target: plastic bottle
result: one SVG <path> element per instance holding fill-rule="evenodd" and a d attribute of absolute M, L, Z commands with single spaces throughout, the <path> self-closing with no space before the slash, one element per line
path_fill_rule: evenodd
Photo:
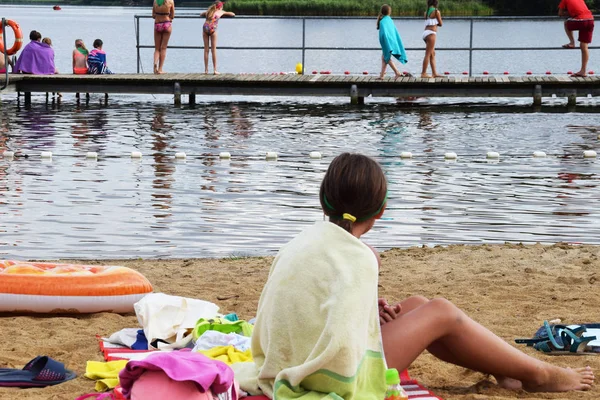
<path fill-rule="evenodd" d="M 400 379 L 399 374 L 397 369 L 393 368 L 386 371 L 386 380 L 387 388 L 385 396 L 385 400 L 408 400 L 408 396 L 400 384 Z"/>

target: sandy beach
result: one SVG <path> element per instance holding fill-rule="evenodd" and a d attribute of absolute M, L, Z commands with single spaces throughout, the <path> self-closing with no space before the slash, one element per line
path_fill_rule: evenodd
<path fill-rule="evenodd" d="M 576 367 L 589 365 L 600 374 L 600 356 L 546 356 L 522 345 L 513 344 L 516 337 L 530 337 L 545 319 L 561 318 L 564 323 L 599 322 L 600 316 L 597 307 L 600 296 L 600 247 L 558 244 L 551 246 L 494 245 L 398 249 L 382 253 L 383 266 L 380 275 L 380 295 L 397 302 L 408 296 L 418 294 L 430 297 L 445 297 L 464 309 L 468 314 L 508 342 L 534 356 L 562 366 Z M 82 316 L 24 316 L 2 315 L 0 321 L 3 348 L 0 354 L 0 367 L 18 368 L 37 355 L 48 355 L 64 363 L 79 375 L 77 379 L 57 386 L 41 389 L 0 389 L 0 399 L 36 399 L 43 400 L 73 399 L 81 394 L 93 392 L 94 382 L 83 377 L 87 360 L 103 361 L 94 335 L 108 335 L 123 328 L 137 326 L 136 316 L 102 313 Z M 84 263 L 125 265 L 145 274 L 158 292 L 207 300 L 219 304 L 222 313 L 237 312 L 241 318 L 248 319 L 255 315 L 258 300 L 271 263 L 272 257 L 257 258 L 97 261 Z M 600 399 L 600 384 L 591 391 L 550 394 L 533 394 L 496 388 L 492 378 L 444 363 L 425 353 L 409 369 L 412 376 L 445 399 Z"/>

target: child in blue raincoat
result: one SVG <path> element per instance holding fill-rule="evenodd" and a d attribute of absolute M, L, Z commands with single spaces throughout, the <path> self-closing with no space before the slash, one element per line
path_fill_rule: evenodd
<path fill-rule="evenodd" d="M 381 9 L 377 23 L 377 28 L 379 31 L 379 39 L 382 49 L 382 67 L 379 79 L 383 79 L 386 71 L 387 65 L 389 65 L 395 73 L 396 78 L 402 76 L 394 64 L 391 57 L 393 56 L 399 60 L 402 64 L 406 64 L 408 61 L 405 49 L 400 36 L 391 17 L 391 7 L 385 3 Z"/>

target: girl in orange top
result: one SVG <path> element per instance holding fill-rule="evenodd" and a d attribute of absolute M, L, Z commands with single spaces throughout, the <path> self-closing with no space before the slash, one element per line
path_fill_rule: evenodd
<path fill-rule="evenodd" d="M 81 75 L 86 74 L 88 68 L 87 63 L 88 51 L 82 39 L 76 39 L 75 44 L 75 48 L 72 55 L 73 61 L 72 63 L 73 67 L 73 74 Z"/>

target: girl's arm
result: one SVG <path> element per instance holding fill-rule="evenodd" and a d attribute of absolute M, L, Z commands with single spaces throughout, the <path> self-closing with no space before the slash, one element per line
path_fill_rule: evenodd
<path fill-rule="evenodd" d="M 75 67 L 75 60 L 76 52 L 78 52 L 78 51 L 76 48 L 73 52 L 72 59 L 72 66 L 74 70 Z"/>
<path fill-rule="evenodd" d="M 171 20 L 173 20 L 175 15 L 175 10 L 174 3 L 175 2 L 171 3 L 170 12 L 169 10 L 170 14 L 169 16 Z"/>
<path fill-rule="evenodd" d="M 235 13 L 231 12 L 223 12 L 222 16 L 229 17 L 235 17 Z"/>
<path fill-rule="evenodd" d="M 438 22 L 438 26 L 441 27 L 442 25 L 442 19 L 441 14 L 439 10 L 436 10 L 436 17 Z"/>
<path fill-rule="evenodd" d="M 206 17 L 207 12 L 205 11 L 206 12 L 202 12 L 200 15 L 200 17 Z"/>

